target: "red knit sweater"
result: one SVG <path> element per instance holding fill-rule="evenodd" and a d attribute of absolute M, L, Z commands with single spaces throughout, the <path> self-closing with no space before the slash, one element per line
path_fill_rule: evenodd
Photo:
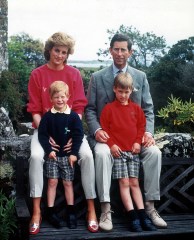
<path fill-rule="evenodd" d="M 38 113 L 42 115 L 46 112 L 52 107 L 49 94 L 49 87 L 51 83 L 57 80 L 64 81 L 69 87 L 70 97 L 68 101 L 68 105 L 78 114 L 82 114 L 87 103 L 87 100 L 85 96 L 84 90 L 83 83 L 79 70 L 69 65 L 65 65 L 63 70 L 58 71 L 47 68 L 47 64 L 39 67 L 32 71 L 28 84 L 29 102 L 27 105 L 27 111 L 31 113 L 32 115 Z"/>
<path fill-rule="evenodd" d="M 122 151 L 131 151 L 132 146 L 135 142 L 141 144 L 142 142 L 142 138 L 144 134 L 145 130 L 146 121 L 144 113 L 140 106 L 133 102 L 129 100 L 129 105 L 121 105 L 116 99 L 115 101 L 106 105 L 102 111 L 100 121 L 102 129 L 106 131 L 110 137 L 107 143 L 111 148 L 113 144 L 118 145 Z"/>

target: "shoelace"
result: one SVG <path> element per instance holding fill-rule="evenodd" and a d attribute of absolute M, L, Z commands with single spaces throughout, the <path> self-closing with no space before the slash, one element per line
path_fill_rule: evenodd
<path fill-rule="evenodd" d="M 111 221 L 112 220 L 108 218 L 108 214 L 111 213 L 115 213 L 111 210 L 107 211 L 109 212 L 102 213 L 101 218 L 100 216 L 100 221 L 105 222 L 107 220 Z"/>
<path fill-rule="evenodd" d="M 153 211 L 153 216 L 154 218 L 158 217 L 161 218 L 159 214 L 155 208 Z"/>

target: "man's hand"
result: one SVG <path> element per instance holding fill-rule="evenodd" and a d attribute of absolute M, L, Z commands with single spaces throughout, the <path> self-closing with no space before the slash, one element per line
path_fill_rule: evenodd
<path fill-rule="evenodd" d="M 100 129 L 96 132 L 95 137 L 96 141 L 103 143 L 106 143 L 109 137 L 109 136 L 104 130 Z"/>
<path fill-rule="evenodd" d="M 144 147 L 149 147 L 153 145 L 155 145 L 155 141 L 151 133 L 145 132 L 144 136 L 143 137 L 142 143 Z"/>
<path fill-rule="evenodd" d="M 66 151 L 67 153 L 71 151 L 72 143 L 72 138 L 70 138 L 65 146 L 64 145 L 63 151 Z"/>
<path fill-rule="evenodd" d="M 60 146 L 56 144 L 56 143 L 52 137 L 49 138 L 49 142 L 51 145 L 53 150 L 59 152 L 59 150 Z"/>

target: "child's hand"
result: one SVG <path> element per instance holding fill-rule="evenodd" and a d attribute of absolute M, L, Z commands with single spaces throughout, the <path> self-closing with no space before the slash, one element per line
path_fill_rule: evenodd
<path fill-rule="evenodd" d="M 49 158 L 52 159 L 57 160 L 56 157 L 56 153 L 57 152 L 53 151 L 49 154 Z"/>
<path fill-rule="evenodd" d="M 132 147 L 132 152 L 133 154 L 137 154 L 140 153 L 141 147 L 142 146 L 138 143 L 134 143 Z"/>
<path fill-rule="evenodd" d="M 119 145 L 118 147 L 115 143 L 110 149 L 110 151 L 113 157 L 117 158 L 121 156 L 121 152 L 122 152 L 120 148 L 119 149 Z"/>
<path fill-rule="evenodd" d="M 69 158 L 69 162 L 71 167 L 73 168 L 74 164 L 77 160 L 77 157 L 74 155 L 70 155 Z"/>

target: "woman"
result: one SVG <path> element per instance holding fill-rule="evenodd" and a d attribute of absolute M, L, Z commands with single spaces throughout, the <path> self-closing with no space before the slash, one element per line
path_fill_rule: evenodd
<path fill-rule="evenodd" d="M 84 92 L 83 83 L 79 70 L 71 66 L 66 65 L 69 54 L 73 54 L 75 42 L 72 37 L 64 33 L 56 32 L 45 42 L 44 55 L 47 63 L 32 71 L 28 86 L 29 98 L 29 102 L 26 110 L 32 114 L 34 128 L 35 128 L 31 143 L 31 156 L 29 160 L 29 170 L 30 192 L 30 196 L 32 197 L 33 209 L 32 217 L 30 223 L 29 234 L 36 234 L 40 231 L 41 215 L 40 205 L 43 187 L 43 174 L 44 152 L 38 140 L 37 128 L 38 128 L 42 115 L 51 108 L 51 104 L 48 90 L 51 83 L 57 80 L 62 80 L 69 86 L 70 96 L 68 104 L 81 118 L 87 102 Z M 92 232 L 98 232 L 98 224 L 95 211 L 94 200 L 96 198 L 95 185 L 95 175 L 93 155 L 85 136 L 83 142 L 80 148 L 78 164 L 80 165 L 82 184 L 87 201 L 88 209 L 87 216 L 88 230 Z M 71 147 L 71 141 L 63 148 L 66 150 Z M 53 149 L 57 149 L 57 146 L 51 138 Z"/>

